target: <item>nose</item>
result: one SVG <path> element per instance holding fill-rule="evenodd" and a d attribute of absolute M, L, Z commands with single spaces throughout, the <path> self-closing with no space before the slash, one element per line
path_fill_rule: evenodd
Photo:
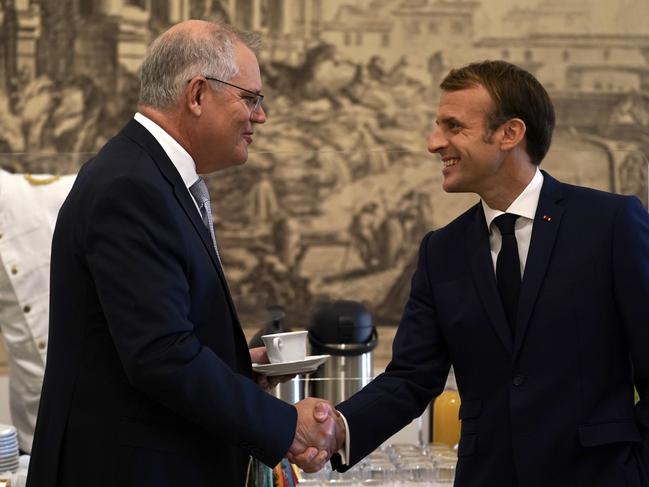
<path fill-rule="evenodd" d="M 267 115 L 264 109 L 263 105 L 260 105 L 258 109 L 254 111 L 251 112 L 250 120 L 254 123 L 265 123 L 267 119 Z"/>
<path fill-rule="evenodd" d="M 436 125 L 429 137 L 427 141 L 427 148 L 430 153 L 437 153 L 448 145 L 448 142 L 440 126 Z"/>

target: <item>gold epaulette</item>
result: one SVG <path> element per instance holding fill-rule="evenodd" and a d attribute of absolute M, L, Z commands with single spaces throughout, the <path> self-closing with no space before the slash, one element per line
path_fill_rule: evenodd
<path fill-rule="evenodd" d="M 62 176 L 57 175 L 42 177 L 36 177 L 30 174 L 24 174 L 24 178 L 32 185 L 37 186 L 50 184 L 60 179 Z"/>

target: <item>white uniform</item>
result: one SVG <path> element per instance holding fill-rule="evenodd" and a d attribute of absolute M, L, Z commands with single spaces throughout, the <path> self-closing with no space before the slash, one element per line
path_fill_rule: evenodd
<path fill-rule="evenodd" d="M 30 453 L 44 372 L 48 333 L 49 297 L 49 271 L 52 234 L 59 209 L 72 186 L 75 176 L 52 177 L 47 175 L 26 176 L 22 174 L 13 174 L 0 169 L 0 325 L 7 347 L 9 358 L 10 409 L 13 423 L 17 427 L 20 449 Z"/>

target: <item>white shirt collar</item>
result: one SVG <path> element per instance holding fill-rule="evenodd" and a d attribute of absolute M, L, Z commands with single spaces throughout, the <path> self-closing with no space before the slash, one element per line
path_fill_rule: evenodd
<path fill-rule="evenodd" d="M 534 176 L 522 192 L 511 204 L 506 210 L 506 213 L 512 213 L 533 221 L 536 211 L 542 186 L 544 181 L 543 176 L 537 166 Z M 481 201 L 485 216 L 487 227 L 491 230 L 491 222 L 498 216 L 504 213 L 504 212 L 490 208 L 483 199 Z"/>
<path fill-rule="evenodd" d="M 186 187 L 189 188 L 198 178 L 195 162 L 188 152 L 170 135 L 166 131 L 153 121 L 138 111 L 133 118 L 146 128 L 161 146 L 179 173 Z"/>

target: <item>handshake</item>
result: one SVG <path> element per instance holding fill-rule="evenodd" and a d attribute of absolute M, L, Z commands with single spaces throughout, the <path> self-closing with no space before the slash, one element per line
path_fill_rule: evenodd
<path fill-rule="evenodd" d="M 335 453 L 341 449 L 345 443 L 346 437 L 345 423 L 339 413 L 334 408 L 332 404 L 324 399 L 314 398 L 307 398 L 295 404 L 298 413 L 295 437 L 287 455 L 288 460 L 296 464 L 304 471 L 310 473 L 320 470 L 331 457 Z"/>

